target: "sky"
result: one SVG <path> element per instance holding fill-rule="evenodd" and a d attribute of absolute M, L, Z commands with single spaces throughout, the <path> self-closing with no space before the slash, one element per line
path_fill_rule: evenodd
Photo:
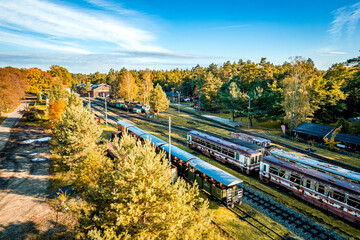
<path fill-rule="evenodd" d="M 191 68 L 197 65 L 206 66 L 212 63 L 220 65 L 227 61 L 236 62 L 240 59 L 259 62 L 262 57 L 275 64 L 281 64 L 295 56 L 311 58 L 319 69 L 326 70 L 332 65 L 360 55 L 360 1 L 342 1 L 336 0 L 268 1 L 264 0 L 252 1 L 235 0 L 231 1 L 195 0 L 168 1 L 154 0 L 29 0 L 0 0 L 0 67 L 10 66 L 24 68 L 36 67 L 46 70 L 52 65 L 60 65 L 75 73 L 89 73 L 98 72 L 107 73 L 111 68 L 118 70 L 124 67 L 131 69 L 156 69 Z"/>

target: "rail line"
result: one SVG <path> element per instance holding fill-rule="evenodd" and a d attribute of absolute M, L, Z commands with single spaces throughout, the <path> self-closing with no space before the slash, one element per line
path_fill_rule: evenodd
<path fill-rule="evenodd" d="M 241 186 L 244 189 L 243 200 L 253 207 L 280 224 L 284 226 L 304 239 L 314 239 L 318 240 L 333 239 L 346 239 L 341 236 L 319 225 L 293 210 L 282 205 L 263 194 L 244 185 Z M 234 210 L 229 208 L 229 210 L 236 214 L 239 219 L 245 221 L 272 240 L 280 238 L 283 239 L 283 237 L 268 227 L 239 208 L 235 208 L 246 216 L 241 215 Z M 187 128 L 173 126 L 173 128 L 178 130 L 186 132 L 192 130 Z M 150 120 L 150 122 L 167 127 L 169 126 L 165 123 L 161 123 Z M 214 224 L 222 231 L 231 238 L 233 237 L 215 223 Z M 133 115 L 131 117 L 143 120 L 146 118 L 134 115 Z M 117 117 L 107 117 L 117 122 Z M 251 218 L 255 223 L 250 222 L 247 218 Z M 131 118 L 128 116 L 121 116 L 127 118 Z M 104 112 L 100 109 L 96 109 L 99 111 Z M 115 113 L 112 109 L 111 111 Z"/>
<path fill-rule="evenodd" d="M 327 240 L 332 239 L 337 240 L 345 238 L 317 224 L 295 211 L 282 205 L 282 204 L 276 202 L 270 198 L 242 184 L 242 187 L 244 192 L 243 196 L 243 200 L 264 214 L 277 222 L 281 224 L 291 231 L 295 232 L 297 235 L 305 239 Z"/>
<path fill-rule="evenodd" d="M 271 139 L 272 142 L 276 144 L 301 153 L 317 159 L 323 162 L 324 162 L 339 166 L 353 171 L 360 172 L 360 168 L 355 166 L 350 165 L 345 163 L 330 159 L 326 157 L 315 154 L 300 148 L 289 145 L 279 141 L 273 140 Z M 221 127 L 212 123 L 208 123 L 208 125 L 224 129 L 230 131 L 236 131 L 244 133 L 263 138 L 263 136 L 257 134 L 251 133 L 245 130 L 232 127 L 229 126 L 216 120 L 212 119 L 211 121 L 218 123 Z M 200 115 L 194 114 L 193 112 L 186 110 L 182 109 L 181 111 L 185 112 L 188 114 L 209 122 L 209 119 Z M 222 137 L 224 139 L 228 139 L 226 138 Z"/>

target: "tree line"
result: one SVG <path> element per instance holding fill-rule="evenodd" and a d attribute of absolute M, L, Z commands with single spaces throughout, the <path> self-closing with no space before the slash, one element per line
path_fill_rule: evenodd
<path fill-rule="evenodd" d="M 347 119 L 360 116 L 360 75 L 359 58 L 350 59 L 343 63 L 334 64 L 326 71 L 317 69 L 312 60 L 299 57 L 296 57 L 280 65 L 273 64 L 264 58 L 258 63 L 250 61 L 227 62 L 221 65 L 211 64 L 207 67 L 196 66 L 190 69 L 182 70 L 178 69 L 166 70 L 128 70 L 124 68 L 118 71 L 111 69 L 108 74 L 95 73 L 87 75 L 81 74 L 73 74 L 74 79 L 81 81 L 91 81 L 95 83 L 106 83 L 112 86 L 112 96 L 127 99 L 134 99 L 146 103 L 154 84 L 160 84 L 164 90 L 170 92 L 173 88 L 201 103 L 203 110 L 216 112 L 223 111 L 230 111 L 233 118 L 240 117 L 249 117 L 251 123 L 254 118 L 258 121 L 279 120 L 291 129 L 304 121 L 330 125 L 343 125 L 342 132 L 360 135 L 360 124 L 351 124 Z"/>

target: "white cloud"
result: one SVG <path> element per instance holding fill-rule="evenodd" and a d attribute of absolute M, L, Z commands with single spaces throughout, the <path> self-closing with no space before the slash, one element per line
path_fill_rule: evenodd
<path fill-rule="evenodd" d="M 347 53 L 348 52 L 333 51 L 327 51 L 329 52 L 325 52 L 320 55 L 325 56 L 331 56 L 342 55 L 346 55 Z"/>
<path fill-rule="evenodd" d="M 86 53 L 90 51 L 96 52 L 96 48 L 89 49 L 85 46 L 87 41 L 92 41 L 100 43 L 108 43 L 113 44 L 115 48 L 131 51 L 166 52 L 171 52 L 153 43 L 155 37 L 149 32 L 133 26 L 126 22 L 126 18 L 114 17 L 104 12 L 66 6 L 57 4 L 43 0 L 4 0 L 0 2 L 0 26 L 8 30 L 5 31 L 0 29 L 1 36 L 6 36 L 5 39 L 0 38 L 0 42 L 9 42 L 10 33 L 16 38 L 20 38 L 21 40 L 12 42 L 15 44 L 25 45 L 23 40 L 26 39 L 29 45 L 34 42 L 36 47 L 41 48 L 43 43 L 44 48 L 55 50 L 82 52 Z M 63 40 L 58 42 L 58 48 L 52 43 L 46 43 L 46 41 L 52 38 Z M 83 47 L 72 48 L 70 42 Z M 124 12 L 129 13 L 125 8 Z M 118 6 L 117 10 L 121 10 Z M 105 2 L 101 1 L 105 5 Z"/>
<path fill-rule="evenodd" d="M 338 9 L 333 12 L 334 16 L 334 19 L 331 24 L 331 29 L 330 27 L 329 31 L 331 34 L 336 40 L 340 39 L 343 34 L 344 30 L 346 29 L 348 37 L 351 39 L 352 35 L 355 33 L 357 25 L 359 21 L 360 17 L 360 2 L 350 6 L 345 6 Z"/>

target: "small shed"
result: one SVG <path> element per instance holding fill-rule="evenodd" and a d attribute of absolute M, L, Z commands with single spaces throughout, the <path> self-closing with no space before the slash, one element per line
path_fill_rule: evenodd
<path fill-rule="evenodd" d="M 323 143 L 324 142 L 323 138 L 325 137 L 330 139 L 336 127 L 317 124 L 304 122 L 300 124 L 293 130 L 294 135 L 299 137 L 305 140 L 314 140 L 319 143 Z M 343 144 L 347 150 L 358 151 L 360 151 L 360 137 L 358 136 L 352 135 L 350 134 L 338 133 L 335 138 L 335 141 L 341 142 L 342 146 Z"/>

